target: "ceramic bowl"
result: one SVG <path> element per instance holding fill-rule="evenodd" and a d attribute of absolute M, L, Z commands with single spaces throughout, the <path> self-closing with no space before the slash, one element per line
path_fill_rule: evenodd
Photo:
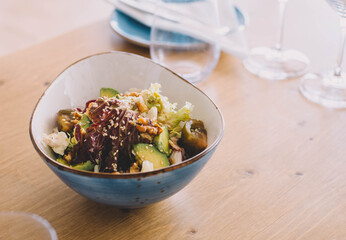
<path fill-rule="evenodd" d="M 123 208 L 133 208 L 145 206 L 165 199 L 176 193 L 188 184 L 199 172 L 213 154 L 223 135 L 224 124 L 221 112 L 212 100 L 198 88 L 167 69 L 146 58 L 132 54 L 121 52 L 110 52 L 95 55 L 79 60 L 64 70 L 52 83 L 39 99 L 31 117 L 30 126 L 30 136 L 35 149 L 50 169 L 68 186 L 80 194 L 94 201 Z M 88 100 L 98 98 L 100 87 L 111 87 L 123 92 L 131 88 L 148 88 L 150 84 L 156 82 L 162 85 L 162 94 L 168 97 L 171 102 L 177 102 L 180 107 L 187 101 L 191 102 L 195 107 L 192 113 L 193 118 L 203 120 L 208 133 L 208 147 L 201 153 L 181 163 L 150 172 L 121 174 L 97 173 L 73 169 L 55 161 L 52 151 L 42 143 L 42 135 L 51 133 L 56 124 L 55 120 L 58 110 L 68 108 L 83 107 Z"/>

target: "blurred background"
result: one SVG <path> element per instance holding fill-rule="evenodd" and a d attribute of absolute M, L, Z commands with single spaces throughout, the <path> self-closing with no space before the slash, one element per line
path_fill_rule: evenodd
<path fill-rule="evenodd" d="M 107 18 L 112 13 L 113 6 L 102 0 L 48 0 L 0 0 L 0 56 L 25 48 L 73 30 L 96 21 Z"/>
<path fill-rule="evenodd" d="M 28 47 L 63 34 L 96 21 L 108 19 L 114 7 L 104 0 L 57 0 L 53 1 L 39 0 L 0 0 L 0 56 Z M 286 20 L 284 40 L 284 47 L 293 48 L 301 51 L 306 54 L 311 61 L 310 70 L 331 69 L 335 63 L 337 48 L 339 41 L 339 32 L 338 19 L 335 13 L 330 8 L 324 0 L 290 0 L 287 5 Z M 248 17 L 249 22 L 245 32 L 247 37 L 247 41 L 250 47 L 265 45 L 273 45 L 276 40 L 278 11 L 277 6 L 277 0 L 234 0 L 234 3 L 240 7 Z M 325 48 L 320 48 L 322 42 Z"/>

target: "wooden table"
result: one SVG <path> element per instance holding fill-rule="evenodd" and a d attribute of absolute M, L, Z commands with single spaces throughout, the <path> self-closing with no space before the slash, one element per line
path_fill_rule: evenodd
<path fill-rule="evenodd" d="M 60 239 L 264 239 L 346 239 L 346 111 L 326 109 L 305 100 L 297 91 L 298 80 L 273 82 L 257 78 L 245 71 L 238 59 L 223 53 L 219 63 L 212 75 L 198 86 L 214 99 L 221 109 L 225 118 L 226 128 L 224 137 L 216 152 L 202 171 L 187 187 L 169 199 L 142 209 L 124 210 L 98 204 L 82 197 L 63 184 L 45 165 L 33 148 L 29 136 L 29 118 L 36 102 L 49 83 L 69 64 L 87 55 L 103 51 L 116 50 L 132 52 L 148 57 L 148 50 L 127 43 L 111 31 L 105 19 L 25 50 L 0 58 L 0 167 L 0 210 L 15 210 L 35 213 L 45 218 L 54 226 Z"/>

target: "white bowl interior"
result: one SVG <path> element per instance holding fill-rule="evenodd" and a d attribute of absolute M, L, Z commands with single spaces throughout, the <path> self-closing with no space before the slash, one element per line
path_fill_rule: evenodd
<path fill-rule="evenodd" d="M 146 58 L 127 53 L 119 52 L 112 52 L 97 55 L 84 59 L 70 66 L 62 73 L 57 78 L 49 87 L 40 100 L 33 114 L 31 127 L 33 137 L 41 151 L 52 157 L 52 151 L 42 143 L 42 135 L 51 133 L 53 128 L 56 127 L 56 114 L 61 109 L 72 108 L 79 107 L 83 109 L 87 101 L 98 97 L 100 88 L 103 87 L 112 87 L 120 92 L 124 92 L 131 88 L 137 88 L 144 89 L 149 87 L 151 83 L 160 83 L 162 94 L 168 97 L 170 101 L 178 103 L 178 108 L 184 105 L 186 101 L 190 102 L 194 105 L 194 109 L 192 113 L 192 117 L 203 121 L 208 133 L 208 145 L 210 145 L 218 139 L 222 134 L 223 120 L 217 108 L 209 98 L 203 93 L 196 88 L 173 73 Z"/>

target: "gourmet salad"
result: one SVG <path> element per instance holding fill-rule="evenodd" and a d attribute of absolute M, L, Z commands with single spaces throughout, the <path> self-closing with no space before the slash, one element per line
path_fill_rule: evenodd
<path fill-rule="evenodd" d="M 207 132 L 202 121 L 191 119 L 190 114 L 193 108 L 192 104 L 188 102 L 178 110 L 176 103 L 170 103 L 167 97 L 160 94 L 160 85 L 156 83 L 151 85 L 149 89 L 142 90 L 138 89 L 131 89 L 127 92 L 121 93 L 111 88 L 101 88 L 99 98 L 88 101 L 83 109 L 62 109 L 57 114 L 57 127 L 51 134 L 43 136 L 43 142 L 52 148 L 57 157 L 56 161 L 76 169 L 98 172 L 123 173 L 128 173 L 150 171 L 158 169 L 181 162 L 188 158 L 193 156 L 204 150 L 207 146 Z"/>

